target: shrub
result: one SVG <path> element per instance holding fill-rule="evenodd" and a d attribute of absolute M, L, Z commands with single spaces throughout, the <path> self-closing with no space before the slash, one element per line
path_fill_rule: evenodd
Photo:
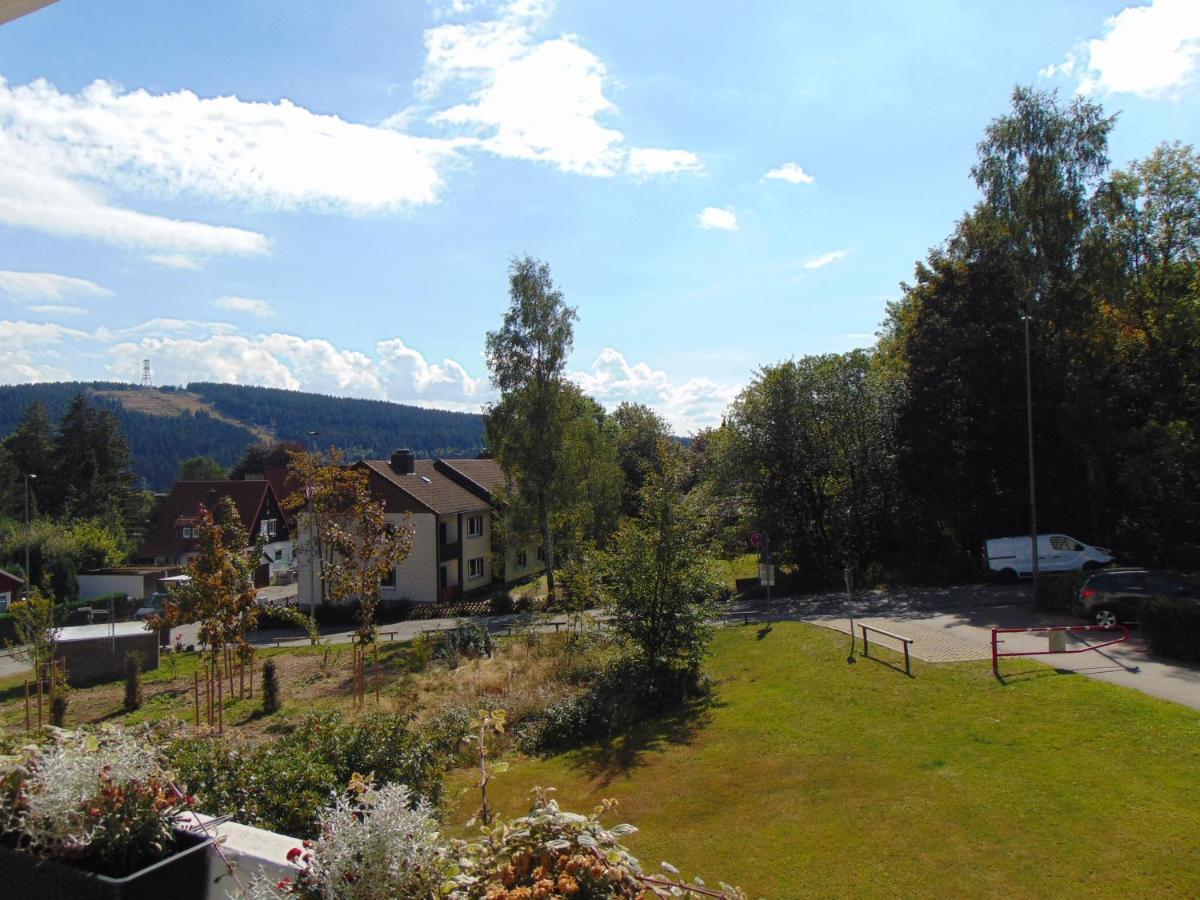
<path fill-rule="evenodd" d="M 126 654 L 125 665 L 125 685 L 123 707 L 126 713 L 134 712 L 142 706 L 143 696 L 141 680 L 142 658 L 140 651 L 131 651 Z"/>
<path fill-rule="evenodd" d="M 1200 605 L 1194 601 L 1177 598 L 1152 598 L 1141 608 L 1138 618 L 1141 631 L 1154 655 L 1186 661 L 1200 661 Z"/>
<path fill-rule="evenodd" d="M 504 589 L 497 589 L 491 593 L 489 603 L 490 613 L 493 615 L 508 615 L 513 613 L 516 607 L 512 596 L 510 592 Z"/>
<path fill-rule="evenodd" d="M 346 723 L 335 712 L 308 716 L 293 733 L 251 749 L 241 749 L 225 740 L 191 739 L 178 742 L 171 750 L 171 760 L 182 779 L 199 799 L 204 813 L 233 815 L 241 822 L 303 838 L 317 835 L 317 811 L 345 786 L 355 773 L 374 773 L 379 782 L 403 782 L 432 802 L 440 800 L 443 774 L 439 757 L 428 740 L 410 728 L 406 718 L 379 713 Z"/>
<path fill-rule="evenodd" d="M 342 900 L 375 900 L 379 898 L 432 897 L 441 894 L 451 858 L 447 848 L 440 845 L 438 827 L 431 806 L 400 783 L 376 788 L 358 780 L 351 785 L 358 790 L 355 796 L 339 798 L 319 815 L 319 838 L 288 853 L 288 858 L 297 868 L 297 877 L 276 883 L 260 878 L 251 884 L 251 898 L 272 898 L 287 894 L 318 898 L 336 897 Z"/>
<path fill-rule="evenodd" d="M 39 855 L 74 863 L 104 874 L 122 876 L 163 855 L 173 845 L 172 823 L 184 806 L 176 798 L 161 760 L 145 732 L 131 733 L 114 727 L 94 732 L 67 732 L 56 735 L 51 743 L 25 749 L 16 766 L 0 777 L 0 828 L 9 831 L 8 841 Z"/>
<path fill-rule="evenodd" d="M 455 665 L 462 658 L 478 658 L 492 655 L 494 644 L 491 635 L 485 627 L 475 622 L 461 621 L 458 625 L 439 634 L 434 656 Z"/>
<path fill-rule="evenodd" d="M 68 708 L 69 696 L 69 686 L 59 683 L 55 687 L 50 699 L 50 725 L 60 728 L 64 727 Z"/>
<path fill-rule="evenodd" d="M 280 689 L 274 660 L 268 659 L 263 663 L 262 680 L 263 712 L 267 714 L 274 714 L 280 707 Z"/>
<path fill-rule="evenodd" d="M 1050 612 L 1069 612 L 1077 595 L 1082 576 L 1073 572 L 1068 573 L 1040 574 L 1035 602 L 1038 609 Z"/>

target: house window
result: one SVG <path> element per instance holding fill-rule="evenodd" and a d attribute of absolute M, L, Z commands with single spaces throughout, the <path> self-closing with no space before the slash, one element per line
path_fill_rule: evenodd
<path fill-rule="evenodd" d="M 483 524 L 484 520 L 482 515 L 473 515 L 468 518 L 468 537 L 478 537 L 483 535 Z"/>
<path fill-rule="evenodd" d="M 536 559 L 540 562 L 544 562 L 546 558 L 545 549 L 544 545 L 539 545 L 536 552 Z"/>
<path fill-rule="evenodd" d="M 483 577 L 484 573 L 484 557 L 476 557 L 468 560 L 468 579 L 475 579 Z"/>
<path fill-rule="evenodd" d="M 396 585 L 396 569 L 392 567 L 383 577 L 380 583 L 382 587 L 394 588 Z"/>
<path fill-rule="evenodd" d="M 276 549 L 274 553 L 274 559 L 279 562 L 283 557 L 283 553 L 282 549 Z"/>
<path fill-rule="evenodd" d="M 520 568 L 525 568 L 528 564 L 528 555 L 527 550 L 523 549 L 517 552 L 517 566 Z"/>
<path fill-rule="evenodd" d="M 199 529 L 194 529 L 188 525 L 180 528 L 180 534 L 182 538 L 189 539 L 194 537 L 198 537 L 198 533 Z"/>
<path fill-rule="evenodd" d="M 260 524 L 260 531 L 263 537 L 274 538 L 276 534 L 276 519 L 263 519 Z"/>

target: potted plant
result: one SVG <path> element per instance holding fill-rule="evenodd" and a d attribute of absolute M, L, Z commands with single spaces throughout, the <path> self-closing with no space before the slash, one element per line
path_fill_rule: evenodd
<path fill-rule="evenodd" d="M 0 869 L 7 897 L 140 898 L 199 900 L 205 896 L 210 838 L 176 827 L 177 818 L 190 806 L 189 798 L 182 797 L 172 784 L 159 750 L 147 731 L 128 731 L 113 727 L 94 732 L 51 730 L 48 743 L 26 747 L 15 756 L 4 758 L 0 779 Z"/>

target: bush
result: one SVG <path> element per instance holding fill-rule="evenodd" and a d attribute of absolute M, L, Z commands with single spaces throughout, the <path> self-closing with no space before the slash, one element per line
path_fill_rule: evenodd
<path fill-rule="evenodd" d="M 433 656 L 454 665 L 462 658 L 478 658 L 492 655 L 494 644 L 491 635 L 485 627 L 475 622 L 462 621 L 456 627 L 440 632 Z"/>
<path fill-rule="evenodd" d="M 620 657 L 610 663 L 593 678 L 582 693 L 551 706 L 518 727 L 518 742 L 526 752 L 558 752 L 574 748 L 590 741 L 610 737 L 623 732 L 647 718 L 679 707 L 692 697 L 703 692 L 704 686 L 697 673 L 653 666 L 636 657 Z"/>
<path fill-rule="evenodd" d="M 1079 573 L 1072 572 L 1068 573 L 1040 574 L 1035 603 L 1038 609 L 1049 612 L 1069 612 L 1076 599 L 1081 581 L 1084 576 Z"/>
<path fill-rule="evenodd" d="M 277 712 L 280 707 L 280 691 L 275 662 L 269 659 L 263 663 L 262 680 L 263 712 L 269 715 Z"/>
<path fill-rule="evenodd" d="M 489 604 L 491 615 L 508 615 L 513 613 L 516 607 L 512 596 L 509 591 L 502 589 L 497 589 L 491 593 Z"/>
<path fill-rule="evenodd" d="M 64 685 L 56 685 L 55 689 L 51 696 L 50 703 L 50 725 L 61 728 L 65 726 L 69 697 L 69 688 Z"/>
<path fill-rule="evenodd" d="M 1152 598 L 1143 606 L 1138 617 L 1141 631 L 1154 655 L 1185 661 L 1200 661 L 1200 605 L 1194 601 L 1177 598 Z"/>
<path fill-rule="evenodd" d="M 443 775 L 441 759 L 430 742 L 410 727 L 407 719 L 379 712 L 348 723 L 335 713 L 311 715 L 291 734 L 249 750 L 240 750 L 226 740 L 188 739 L 175 744 L 170 759 L 182 779 L 199 799 L 200 810 L 213 815 L 231 814 L 244 823 L 304 838 L 316 836 L 318 809 L 346 787 L 354 773 L 373 773 L 378 783 L 397 782 L 408 784 L 415 793 L 434 803 L 440 801 Z"/>
<path fill-rule="evenodd" d="M 139 651 L 131 651 L 126 654 L 125 665 L 125 686 L 123 706 L 125 712 L 130 713 L 135 711 L 141 707 L 143 700 L 143 696 L 141 680 L 142 656 Z"/>

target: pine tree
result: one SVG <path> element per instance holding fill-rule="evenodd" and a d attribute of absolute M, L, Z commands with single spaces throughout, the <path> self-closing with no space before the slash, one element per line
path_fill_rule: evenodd
<path fill-rule="evenodd" d="M 48 512 L 46 501 L 54 481 L 46 476 L 52 471 L 52 460 L 54 452 L 54 428 L 42 403 L 36 400 L 27 407 L 19 425 L 3 442 L 4 458 L 4 481 L 9 487 L 4 498 L 4 512 L 15 517 L 23 516 L 24 492 L 24 477 L 29 474 L 37 477 L 30 479 L 30 516 L 35 517 Z"/>

